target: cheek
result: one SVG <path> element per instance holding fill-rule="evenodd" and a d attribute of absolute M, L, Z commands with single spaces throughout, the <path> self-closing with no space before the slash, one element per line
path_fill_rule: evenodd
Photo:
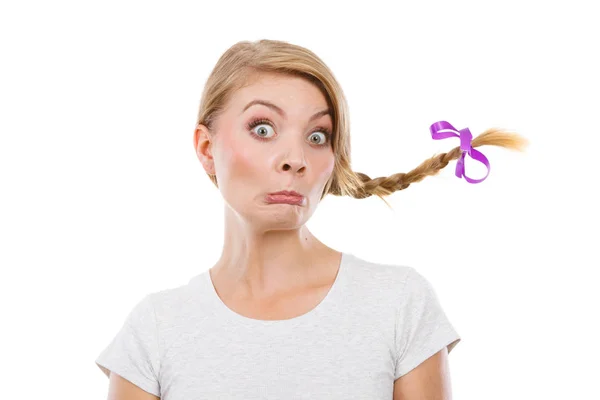
<path fill-rule="evenodd" d="M 246 182 L 250 183 L 248 178 L 255 176 L 259 168 L 258 161 L 261 157 L 253 152 L 253 147 L 249 146 L 241 140 L 237 140 L 230 134 L 223 137 L 221 144 L 220 155 L 221 162 L 217 168 L 221 169 L 220 174 L 228 181 L 235 181 L 235 185 Z"/>
<path fill-rule="evenodd" d="M 332 152 L 327 154 L 328 155 L 321 160 L 320 161 L 320 168 L 317 169 L 321 172 L 319 175 L 319 179 L 325 181 L 330 177 L 333 171 L 335 163 L 335 159 L 333 154 Z"/>

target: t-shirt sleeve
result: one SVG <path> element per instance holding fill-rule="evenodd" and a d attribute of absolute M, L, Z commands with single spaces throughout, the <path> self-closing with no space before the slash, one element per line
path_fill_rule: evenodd
<path fill-rule="evenodd" d="M 406 374 L 430 357 L 447 346 L 449 352 L 460 342 L 461 338 L 449 320 L 442 307 L 431 283 L 413 267 L 407 267 L 408 271 L 397 314 L 396 327 L 396 362 L 394 380 Z"/>
<path fill-rule="evenodd" d="M 144 390 L 160 398 L 160 387 L 158 377 L 159 365 L 159 356 L 156 317 L 152 301 L 152 294 L 148 294 L 133 307 L 119 331 L 106 348 L 100 353 L 95 362 L 108 378 L 112 371 Z"/>

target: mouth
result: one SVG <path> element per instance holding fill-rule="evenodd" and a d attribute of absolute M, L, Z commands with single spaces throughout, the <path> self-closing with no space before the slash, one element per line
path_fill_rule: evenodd
<path fill-rule="evenodd" d="M 266 199 L 267 203 L 279 203 L 295 205 L 302 205 L 304 201 L 304 196 L 301 194 L 294 191 L 282 191 L 278 192 L 272 193 L 267 194 Z"/>

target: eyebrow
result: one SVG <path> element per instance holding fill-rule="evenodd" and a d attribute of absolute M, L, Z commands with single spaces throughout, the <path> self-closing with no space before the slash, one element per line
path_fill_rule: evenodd
<path fill-rule="evenodd" d="M 255 99 L 246 105 L 242 111 L 242 113 L 246 111 L 249 108 L 254 105 L 258 105 L 258 104 L 266 106 L 270 108 L 276 112 L 284 118 L 286 118 L 286 114 L 281 108 L 274 104 L 268 101 L 259 99 Z M 312 121 L 324 115 L 329 115 L 332 117 L 330 109 L 326 109 L 316 113 L 308 119 Z"/>

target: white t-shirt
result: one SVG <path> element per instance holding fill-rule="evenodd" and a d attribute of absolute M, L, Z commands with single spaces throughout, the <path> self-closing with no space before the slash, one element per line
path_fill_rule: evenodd
<path fill-rule="evenodd" d="M 285 320 L 259 320 L 242 316 L 226 306 L 217 294 L 207 270 L 191 278 L 188 284 L 148 294 L 130 312 L 120 330 L 95 361 L 106 375 L 113 371 L 148 392 L 167 400 L 226 399 L 303 399 L 320 400 L 349 399 L 390 400 L 393 396 L 393 384 L 396 379 L 406 374 L 445 346 L 451 351 L 461 339 L 446 315 L 431 284 L 412 267 L 369 262 L 343 251 L 339 270 L 333 285 L 324 299 L 312 310 L 300 316 Z"/>

